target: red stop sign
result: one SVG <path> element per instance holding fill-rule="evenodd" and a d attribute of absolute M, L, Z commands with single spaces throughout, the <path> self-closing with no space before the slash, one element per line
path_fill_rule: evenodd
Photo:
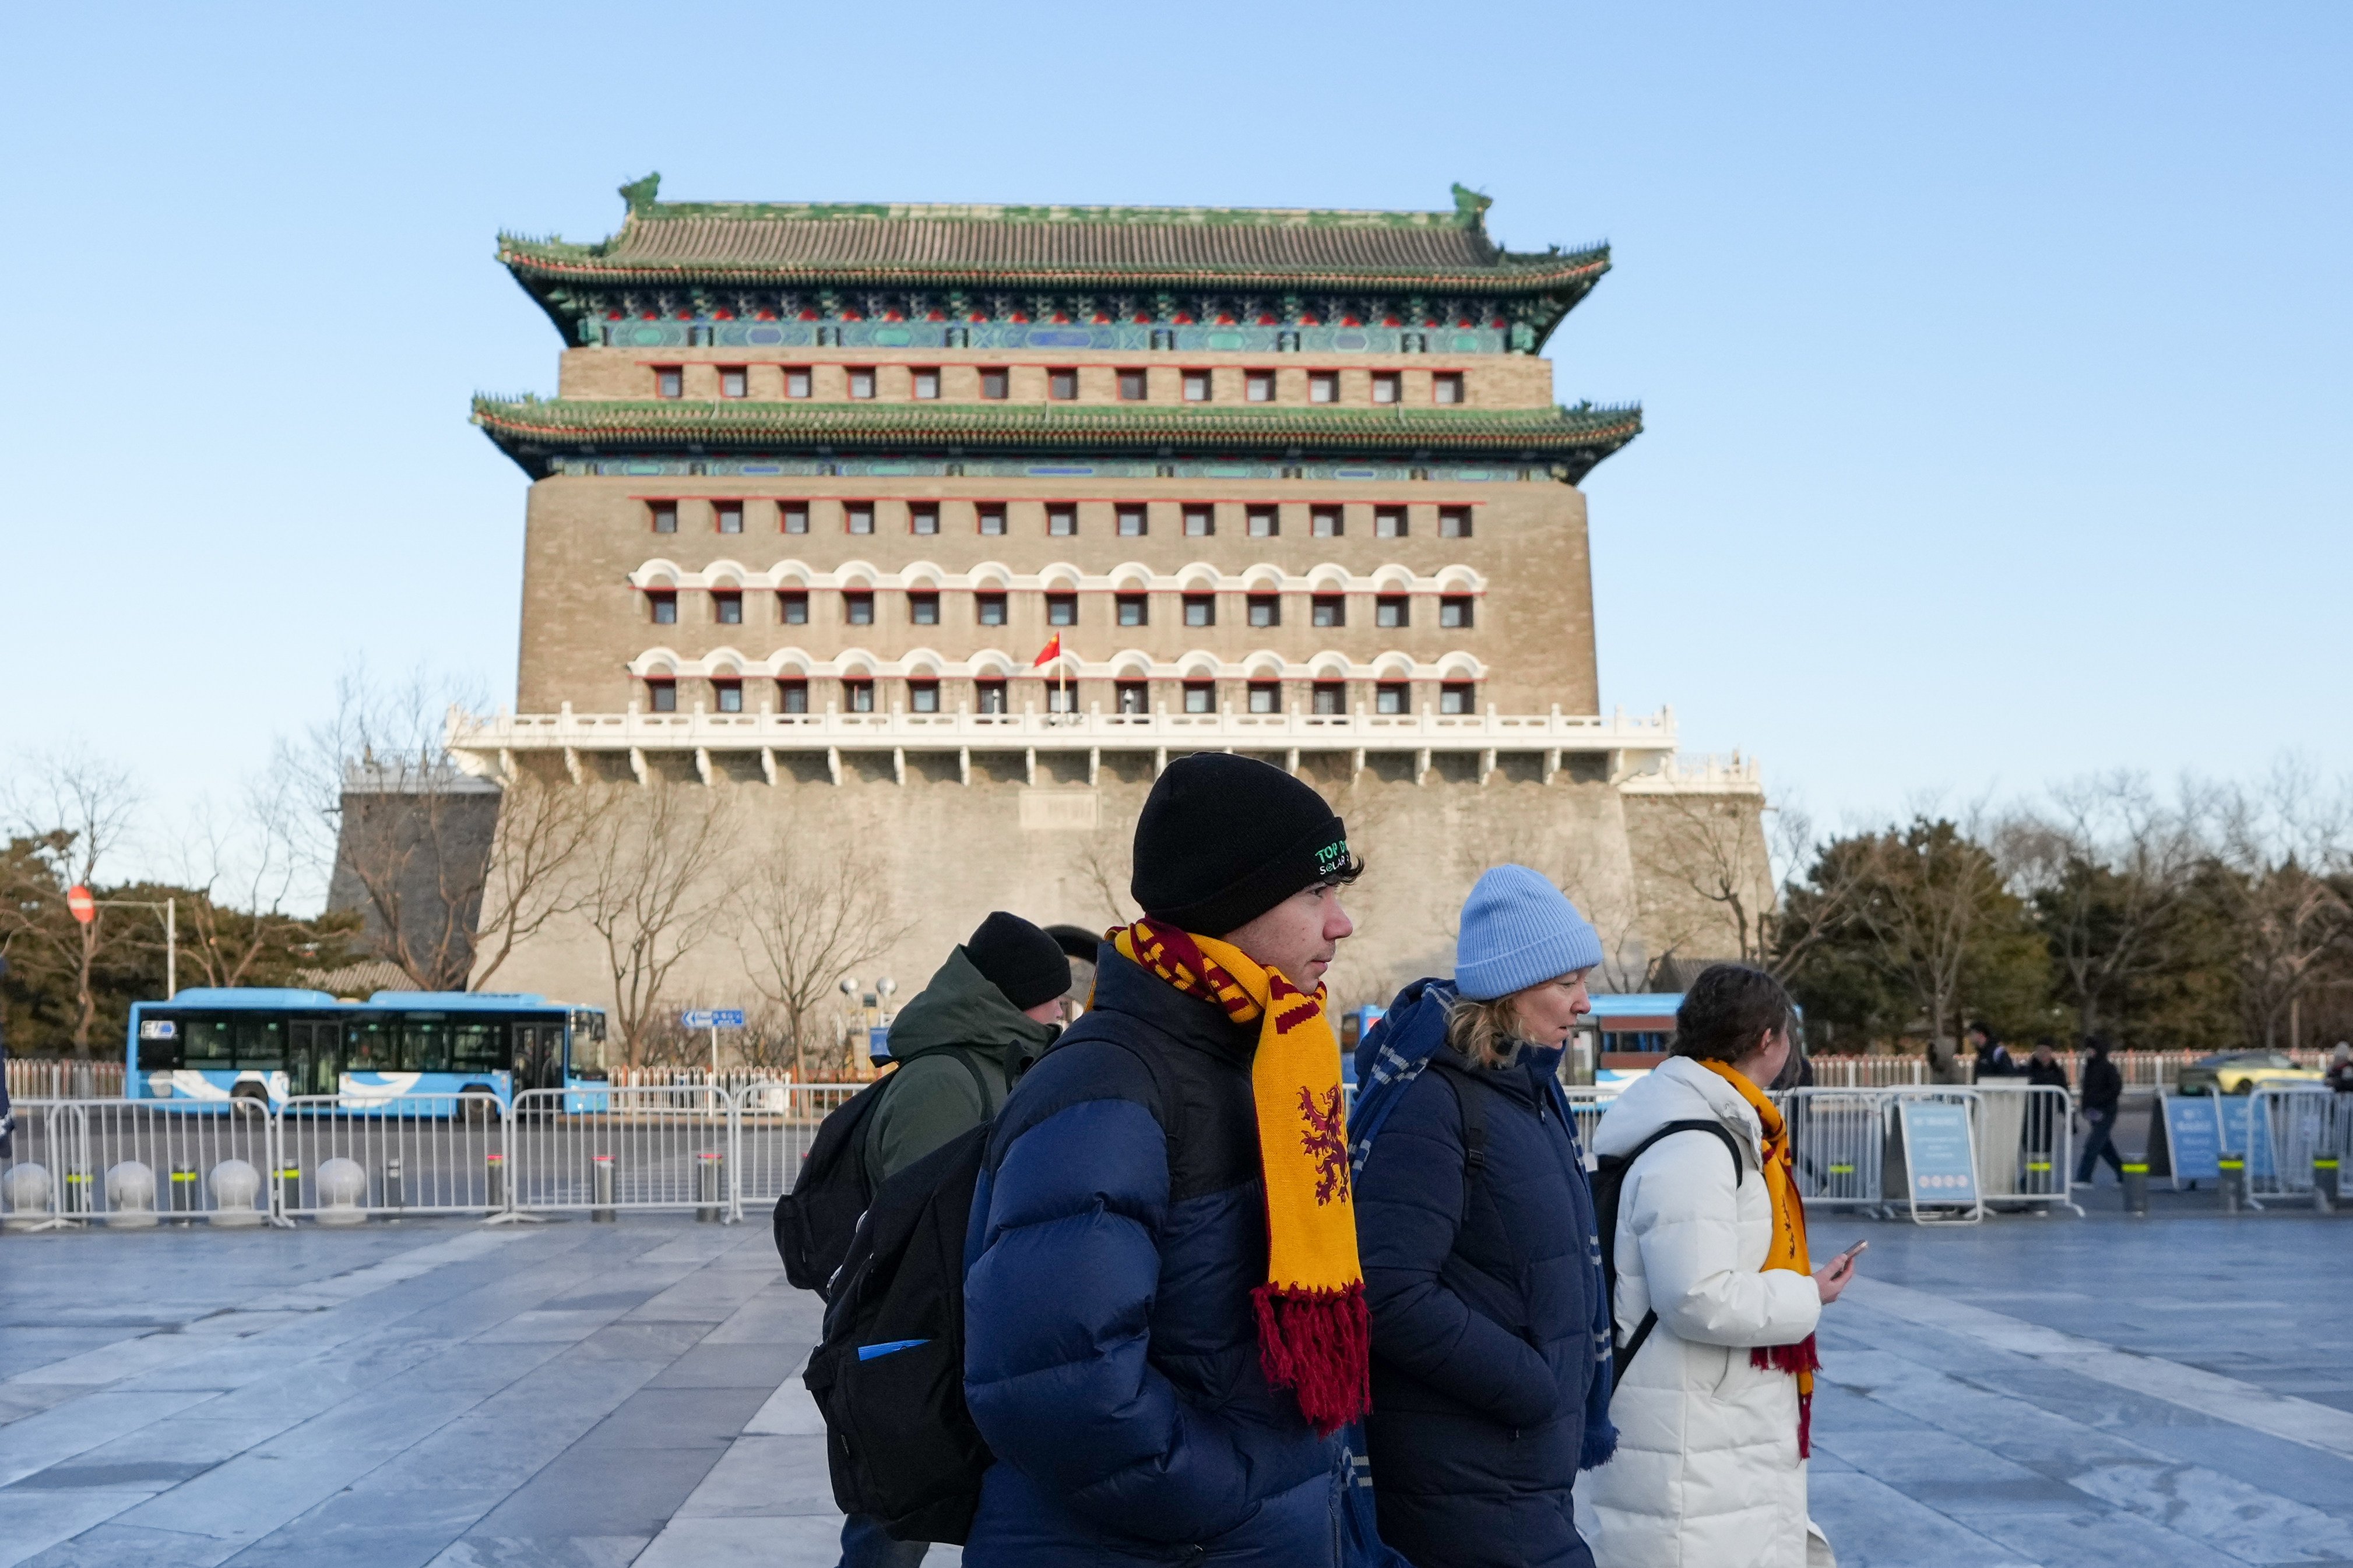
<path fill-rule="evenodd" d="M 68 890 L 67 901 L 69 911 L 79 923 L 88 924 L 95 919 L 96 900 L 87 886 L 77 885 Z"/>

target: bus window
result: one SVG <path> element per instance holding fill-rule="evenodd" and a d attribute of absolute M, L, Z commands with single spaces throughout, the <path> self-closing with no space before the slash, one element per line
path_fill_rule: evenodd
<path fill-rule="evenodd" d="M 346 1026 L 343 1068 L 347 1071 L 388 1072 L 399 1070 L 398 1036 L 396 1026 L 388 1022 L 373 1020 L 364 1023 L 353 1023 Z"/>
<path fill-rule="evenodd" d="M 413 1016 L 403 1022 L 401 1032 L 400 1070 L 417 1072 L 446 1072 L 451 1070 L 451 1028 L 443 1018 Z"/>
<path fill-rule="evenodd" d="M 508 1070 L 507 1026 L 503 1021 L 497 1023 L 469 1023 L 445 1027 L 452 1040 L 453 1070 L 464 1072 L 493 1072 Z"/>
<path fill-rule="evenodd" d="M 285 1027 L 282 1020 L 241 1018 L 232 1023 L 236 1068 L 242 1069 L 276 1070 L 284 1065 Z"/>
<path fill-rule="evenodd" d="M 575 1009 L 570 1018 L 569 1070 L 574 1078 L 587 1079 L 602 1079 L 607 1078 L 607 1035 L 605 1016 L 600 1010 Z"/>
<path fill-rule="evenodd" d="M 236 1059 L 228 1023 L 224 1020 L 199 1020 L 184 1021 L 181 1028 L 184 1036 L 183 1057 L 188 1066 L 197 1068 L 227 1068 Z"/>

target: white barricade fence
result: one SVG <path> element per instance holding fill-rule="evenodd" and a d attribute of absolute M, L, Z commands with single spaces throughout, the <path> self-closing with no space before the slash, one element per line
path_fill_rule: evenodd
<path fill-rule="evenodd" d="M 79 1120 L 57 1117 L 60 1107 L 46 1100 L 16 1099 L 13 1105 L 14 1131 L 0 1150 L 0 1225 L 10 1230 L 47 1229 L 69 1224 L 63 1217 L 62 1172 L 80 1149 Z M 67 1138 L 61 1145 L 58 1137 L 61 1125 Z"/>
<path fill-rule="evenodd" d="M 509 1121 L 504 1108 L 492 1094 L 395 1096 L 371 1101 L 353 1096 L 298 1097 L 283 1102 L 277 1115 L 277 1156 L 271 1172 L 275 1211 L 280 1216 L 352 1220 L 372 1215 L 499 1213 L 513 1207 L 508 1168 Z"/>
<path fill-rule="evenodd" d="M 1802 1196 L 1810 1206 L 1871 1206 L 1884 1202 L 1882 1175 L 1885 1134 L 1885 1110 L 1892 1097 L 1885 1089 L 1813 1088 L 1794 1089 L 1774 1097 L 1789 1125 L 1793 1163 Z"/>
<path fill-rule="evenodd" d="M 869 1085 L 863 1084 L 800 1084 L 772 1082 L 744 1085 L 735 1091 L 737 1138 L 734 1165 L 738 1208 L 772 1206 L 797 1181 L 802 1163 L 825 1118 Z"/>
<path fill-rule="evenodd" d="M 516 1210 L 530 1213 L 589 1211 L 594 1217 L 623 1211 L 695 1210 L 699 1218 L 732 1221 L 741 1217 L 735 1189 L 737 1130 L 734 1100 L 724 1091 L 702 1084 L 669 1087 L 529 1090 L 515 1096 L 509 1124 L 510 1202 Z"/>
<path fill-rule="evenodd" d="M 2347 1113 L 2353 1096 L 2338 1096 L 2317 1083 L 2260 1088 L 2248 1098 L 2248 1136 L 2251 1144 L 2262 1140 L 2263 1146 L 2247 1150 L 2247 1196 L 2258 1205 L 2262 1198 L 2309 1197 L 2315 1186 L 2316 1161 L 2345 1158 L 2348 1132 Z"/>
<path fill-rule="evenodd" d="M 272 1215 L 267 1188 L 274 1147 L 273 1120 L 265 1102 L 247 1099 L 203 1106 L 104 1099 L 19 1102 L 8 1170 L 0 1175 L 0 1207 L 14 1228 L 43 1223 L 30 1218 L 46 1188 L 47 1224 L 67 1225 L 96 1220 L 127 1227 L 201 1217 L 224 1226 L 259 1224 Z"/>
<path fill-rule="evenodd" d="M 2045 1203 L 2074 1207 L 2070 1195 L 2073 1143 L 2073 1104 L 2071 1093 L 2055 1086 L 2030 1086 L 2020 1079 L 1980 1080 L 1975 1087 L 1974 1127 L 1979 1194 L 1988 1203 L 2001 1206 Z"/>

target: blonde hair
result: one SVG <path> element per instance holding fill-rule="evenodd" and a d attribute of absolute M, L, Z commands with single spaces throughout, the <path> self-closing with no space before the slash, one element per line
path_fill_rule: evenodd
<path fill-rule="evenodd" d="M 1514 994 L 1483 1001 L 1456 996 L 1448 1008 L 1446 1042 L 1475 1067 L 1490 1069 L 1506 1068 L 1514 1063 L 1524 1042 Z"/>

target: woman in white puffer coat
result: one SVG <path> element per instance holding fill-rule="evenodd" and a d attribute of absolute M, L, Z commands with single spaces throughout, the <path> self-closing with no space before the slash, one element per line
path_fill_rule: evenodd
<path fill-rule="evenodd" d="M 1803 1431 L 1817 1320 L 1852 1276 L 1851 1257 L 1812 1272 L 1781 1119 L 1764 1094 L 1788 1062 L 1792 1007 L 1780 984 L 1757 970 L 1715 964 L 1695 979 L 1678 1013 L 1674 1055 L 1617 1098 L 1591 1142 L 1597 1158 L 1626 1157 L 1669 1123 L 1697 1121 L 1723 1126 L 1741 1152 L 1737 1172 L 1722 1138 L 1704 1129 L 1666 1134 L 1637 1157 L 1622 1181 L 1615 1247 L 1615 1320 L 1620 1345 L 1631 1342 L 1651 1312 L 1658 1319 L 1624 1370 L 1609 1410 L 1620 1435 L 1615 1457 L 1577 1486 L 1578 1524 L 1602 1568 L 1808 1568 L 1810 1533 L 1818 1564 L 1829 1552 L 1809 1522 Z"/>

